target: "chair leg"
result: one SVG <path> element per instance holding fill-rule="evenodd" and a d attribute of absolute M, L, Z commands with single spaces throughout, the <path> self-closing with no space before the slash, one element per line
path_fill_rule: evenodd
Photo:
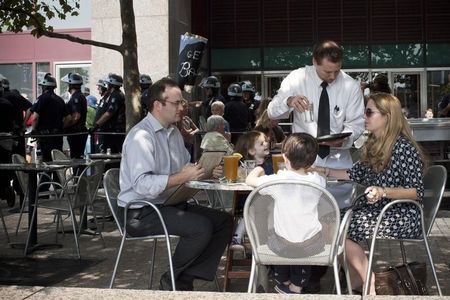
<path fill-rule="evenodd" d="M 79 259 L 81 259 L 81 257 L 79 247 L 78 236 L 76 226 L 77 228 L 77 224 L 76 219 L 73 210 L 71 210 L 71 214 L 72 224 L 73 229 L 76 248 L 77 254 Z"/>
<path fill-rule="evenodd" d="M 220 292 L 220 284 L 218 279 L 217 272 L 214 278 L 215 283 L 217 291 L 218 292 Z"/>
<path fill-rule="evenodd" d="M 425 248 L 427 252 L 428 257 L 432 271 L 433 275 L 435 281 L 439 296 L 442 296 L 442 293 L 440 285 L 438 280 L 437 275 L 434 264 L 430 248 L 429 247 L 426 235 L 424 235 L 423 238 Z"/>
<path fill-rule="evenodd" d="M 341 290 L 339 274 L 339 269 L 337 259 L 335 256 L 333 263 L 333 268 L 335 281 L 336 293 L 337 295 L 341 295 Z"/>
<path fill-rule="evenodd" d="M 176 291 L 176 287 L 174 271 L 173 266 L 172 255 L 170 241 L 170 239 L 167 235 L 165 239 L 166 241 L 166 246 L 168 254 L 169 265 L 171 278 L 172 286 L 172 290 L 175 291 Z"/>
<path fill-rule="evenodd" d="M 366 279 L 364 283 L 363 292 L 363 296 L 368 295 L 372 272 L 371 273 L 372 268 L 374 252 L 375 248 L 376 238 L 377 231 L 374 231 L 371 245 L 369 253 L 368 262 L 367 272 L 366 275 Z"/>
<path fill-rule="evenodd" d="M 0 216 L 4 230 L 7 242 L 8 243 L 10 243 L 10 240 L 6 225 L 4 219 L 2 211 L 1 213 L 1 208 L 0 210 Z"/>
<path fill-rule="evenodd" d="M 149 289 L 152 289 L 153 278 L 154 266 L 155 259 L 156 255 L 157 239 L 154 239 L 153 242 L 152 256 L 151 259 L 150 274 Z"/>
<path fill-rule="evenodd" d="M 15 234 L 17 237 L 18 233 L 18 232 L 22 218 L 24 209 L 27 201 L 28 201 L 28 191 L 24 196 L 22 204 L 20 210 L 18 222 L 16 228 Z"/>
<path fill-rule="evenodd" d="M 126 238 L 125 237 L 125 233 L 122 238 L 121 242 L 117 256 L 113 272 L 109 287 L 111 290 L 113 287 L 113 285 L 115 278 L 119 263 L 121 258 L 123 247 L 125 243 Z"/>
<path fill-rule="evenodd" d="M 254 292 L 253 289 L 255 279 L 256 271 L 256 262 L 254 256 L 252 256 L 252 262 L 250 274 L 249 283 L 247 293 L 251 293 Z"/>
<path fill-rule="evenodd" d="M 105 249 L 106 245 L 102 234 L 102 230 L 101 232 L 97 219 L 93 204 L 91 204 L 91 208 L 93 213 L 93 217 L 96 228 L 95 232 L 98 233 L 102 241 L 103 246 Z"/>

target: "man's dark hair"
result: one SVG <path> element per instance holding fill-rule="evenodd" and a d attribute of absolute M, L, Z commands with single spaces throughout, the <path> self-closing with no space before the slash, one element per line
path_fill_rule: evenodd
<path fill-rule="evenodd" d="M 295 171 L 301 168 L 309 168 L 314 162 L 316 158 L 318 151 L 318 143 L 314 137 L 306 133 L 293 133 L 282 143 L 282 153 L 289 159 L 291 166 Z"/>
<path fill-rule="evenodd" d="M 313 52 L 313 57 L 319 66 L 320 65 L 321 65 L 323 59 L 326 58 L 330 61 L 334 63 L 337 63 L 342 61 L 343 57 L 343 51 L 341 47 L 335 42 L 330 40 L 325 40 L 314 45 Z"/>
<path fill-rule="evenodd" d="M 153 111 L 153 105 L 156 100 L 157 102 L 157 100 L 165 105 L 165 99 L 163 99 L 163 94 L 167 87 L 178 87 L 178 86 L 177 82 L 170 78 L 166 77 L 164 77 L 152 84 L 149 89 L 148 98 L 146 98 L 145 104 L 147 105 L 149 113 Z"/>

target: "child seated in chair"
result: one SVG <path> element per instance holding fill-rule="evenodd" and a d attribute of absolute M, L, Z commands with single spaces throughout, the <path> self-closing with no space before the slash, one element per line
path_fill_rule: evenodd
<path fill-rule="evenodd" d="M 298 188 L 294 191 L 289 191 L 287 186 L 279 187 L 274 186 L 260 191 L 264 194 L 270 194 L 274 199 L 274 206 L 273 229 L 269 228 L 268 239 L 268 248 L 278 255 L 285 257 L 298 258 L 311 256 L 323 251 L 325 244 L 322 234 L 322 226 L 318 218 L 318 205 L 321 193 L 306 189 L 299 192 Z M 318 145 L 314 137 L 305 133 L 293 133 L 283 142 L 282 150 L 287 170 L 279 170 L 277 174 L 269 175 L 264 175 L 264 170 L 260 167 L 255 168 L 248 176 L 246 180 L 247 184 L 255 187 L 260 185 L 278 180 L 296 179 L 317 184 L 322 187 L 326 187 L 326 179 L 316 172 L 309 172 L 308 168 L 314 163 L 318 150 Z M 274 287 L 278 293 L 300 293 L 308 283 L 310 275 L 310 266 L 305 266 L 295 265 L 291 266 L 274 266 L 276 280 L 280 283 Z"/>

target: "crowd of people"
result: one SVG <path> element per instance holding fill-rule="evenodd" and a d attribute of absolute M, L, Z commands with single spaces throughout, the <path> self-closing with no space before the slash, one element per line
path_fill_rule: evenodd
<path fill-rule="evenodd" d="M 174 205 L 164 205 L 167 199 L 177 186 L 203 177 L 205 171 L 200 165 L 194 164 L 194 136 L 205 130 L 200 147 L 204 151 L 223 151 L 227 154 L 240 153 L 244 160 L 256 160 L 257 167 L 246 178 L 247 185 L 256 186 L 277 179 L 299 179 L 326 187 L 324 176 L 346 179 L 366 186 L 366 197 L 352 217 L 345 245 L 353 289 L 359 289 L 364 284 L 367 266 L 367 258 L 360 243 L 371 237 L 378 214 L 390 200 L 406 198 L 422 201 L 424 190 L 422 178 L 426 167 L 426 159 L 420 147 L 414 140 L 398 99 L 392 95 L 386 79 L 382 76 L 375 78 L 369 94 L 364 98 L 362 86 L 342 70 L 343 52 L 341 47 L 333 41 L 323 41 L 313 47 L 312 65 L 294 70 L 283 80 L 277 94 L 271 99 L 255 100 L 256 88 L 249 80 L 228 85 L 226 98 L 220 94 L 221 82 L 216 76 L 210 76 L 201 82 L 205 97 L 201 104 L 205 124 L 197 124 L 189 116 L 189 106 L 176 82 L 169 78 L 163 78 L 153 83 L 149 75 L 140 75 L 142 114 L 142 120 L 125 135 L 96 135 L 96 143 L 115 152 L 121 152 L 119 209 L 123 210 L 127 203 L 134 200 L 150 200 L 160 209 L 169 233 L 180 237 L 173 259 L 177 290 L 192 290 L 194 279 L 213 280 L 222 254 L 229 243 L 242 244 L 243 221 L 233 231 L 233 219 L 226 212 L 186 202 Z M 25 122 L 33 114 L 32 130 L 41 134 L 64 133 L 84 133 L 79 135 L 69 135 L 70 154 L 72 158 L 83 157 L 87 135 L 102 131 L 120 133 L 125 131 L 125 107 L 121 76 L 112 73 L 97 83 L 100 100 L 82 92 L 83 77 L 78 74 L 70 73 L 61 80 L 67 84 L 71 99 L 66 103 L 54 93 L 56 79 L 47 73 L 39 82 L 43 93 L 33 105 L 5 92 L 2 97 L 18 99 L 8 101 L 0 98 L 2 131 L 23 134 Z M 274 231 L 269 234 L 269 249 L 280 255 L 286 255 L 286 251 L 305 257 L 322 251 L 320 223 L 312 212 L 318 204 L 318 199 L 282 195 L 275 193 Z M 323 269 L 303 266 L 274 266 L 277 292 L 290 294 L 303 293 L 320 279 Z M 407 220 L 406 225 L 396 221 L 382 226 L 380 236 L 391 238 L 414 238 L 420 235 L 420 215 L 410 204 L 398 204 L 389 214 L 396 220 Z M 128 211 L 127 232 L 134 236 L 161 234 L 162 228 L 157 215 L 146 206 L 133 205 Z M 343 212 L 350 206 L 352 187 L 351 183 L 329 188 Z M 44 161 L 50 160 L 51 149 L 62 149 L 62 137 L 42 137 L 38 140 Z M 286 168 L 275 173 L 270 154 L 275 148 L 283 154 Z M 366 137 L 361 144 L 361 158 L 354 163 L 349 150 L 365 129 Z M 286 118 L 291 113 L 293 117 L 292 133 L 284 133 L 277 120 Z M 336 134 L 346 132 L 348 136 L 318 143 L 315 137 Z M 165 272 L 160 279 L 160 288 L 171 290 L 170 272 Z M 223 168 L 219 164 L 212 172 L 215 179 L 222 176 Z M 369 293 L 376 294 L 373 275 Z M 305 252 L 303 245 L 315 245 Z M 27 113 L 24 119 L 18 111 Z"/>

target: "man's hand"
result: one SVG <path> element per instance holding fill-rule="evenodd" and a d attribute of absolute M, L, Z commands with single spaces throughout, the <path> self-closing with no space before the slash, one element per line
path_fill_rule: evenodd
<path fill-rule="evenodd" d="M 309 104 L 309 100 L 304 96 L 303 95 L 299 95 L 297 96 L 292 96 L 288 98 L 287 103 L 288 106 L 294 108 L 294 110 L 298 111 L 299 112 L 303 112 L 308 109 Z"/>
<path fill-rule="evenodd" d="M 220 165 L 219 165 L 215 167 L 212 172 L 212 178 L 217 179 L 223 176 L 223 167 Z"/>
<path fill-rule="evenodd" d="M 205 172 L 204 168 L 199 165 L 188 164 L 183 167 L 183 168 L 179 173 L 179 174 L 183 179 L 183 183 L 192 180 L 197 180 L 203 176 L 204 176 Z"/>

